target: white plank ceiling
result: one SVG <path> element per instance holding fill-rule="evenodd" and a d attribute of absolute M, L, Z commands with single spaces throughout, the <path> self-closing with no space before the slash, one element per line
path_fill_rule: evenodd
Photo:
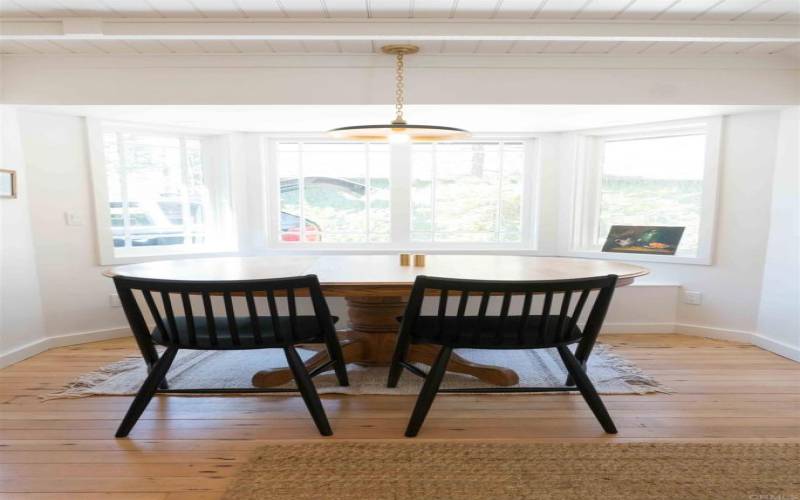
<path fill-rule="evenodd" d="M 792 23 L 800 21 L 800 0 L 0 0 L 0 17 L 73 17 L 168 18 L 173 17 L 196 18 L 398 18 L 551 19 L 597 20 L 648 20 L 760 22 Z"/>
<path fill-rule="evenodd" d="M 0 0 L 0 19 L 37 19 L 85 17 L 110 18 L 146 18 L 155 21 L 177 18 L 191 18 L 200 22 L 223 18 L 244 19 L 322 19 L 371 18 L 424 19 L 520 20 L 529 19 L 554 22 L 602 22 L 611 25 L 635 22 L 698 23 L 723 23 L 727 25 L 763 23 L 773 26 L 797 25 L 800 34 L 800 0 Z M 17 39 L 0 41 L 0 54 L 94 54 L 98 55 L 177 54 L 373 54 L 389 41 L 349 40 L 182 40 L 169 39 L 131 40 L 71 39 L 56 40 Z M 785 42 L 727 42 L 545 41 L 448 41 L 416 41 L 424 54 L 590 54 L 667 56 L 774 55 L 800 57 L 800 44 Z"/>

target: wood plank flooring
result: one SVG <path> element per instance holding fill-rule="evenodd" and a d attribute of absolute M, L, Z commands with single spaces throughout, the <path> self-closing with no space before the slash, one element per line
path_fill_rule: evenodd
<path fill-rule="evenodd" d="M 128 439 L 114 440 L 113 433 L 130 401 L 130 397 L 99 397 L 41 402 L 39 396 L 55 390 L 74 377 L 136 351 L 131 338 L 54 349 L 0 371 L 0 499 L 46 499 L 202 500 L 218 498 L 239 466 L 256 447 L 275 440 L 367 439 L 384 440 L 404 439 L 402 435 L 415 398 L 408 396 L 322 396 L 335 436 L 328 438 L 319 437 L 298 396 L 164 396 L 156 397 Z M 418 439 L 443 440 L 487 439 L 525 441 L 594 441 L 611 442 L 654 441 L 800 441 L 800 364 L 750 346 L 683 335 L 607 335 L 601 340 L 616 347 L 619 352 L 675 391 L 671 394 L 604 396 L 605 401 L 621 433 L 613 437 L 604 434 L 579 395 L 443 395 L 438 397 Z"/>

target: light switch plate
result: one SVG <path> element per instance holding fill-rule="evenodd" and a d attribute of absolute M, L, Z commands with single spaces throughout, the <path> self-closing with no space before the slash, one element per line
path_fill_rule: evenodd
<path fill-rule="evenodd" d="M 702 304 L 702 293 L 698 291 L 685 291 L 683 299 L 684 303 L 692 305 L 698 305 Z"/>
<path fill-rule="evenodd" d="M 66 225 L 71 226 L 81 226 L 84 224 L 83 217 L 79 214 L 75 212 L 64 212 L 65 221 Z"/>

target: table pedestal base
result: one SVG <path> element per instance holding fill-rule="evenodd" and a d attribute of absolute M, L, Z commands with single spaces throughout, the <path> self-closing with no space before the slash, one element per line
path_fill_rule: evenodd
<path fill-rule="evenodd" d="M 388 366 L 391 362 L 396 342 L 399 323 L 396 318 L 403 315 L 407 301 L 402 297 L 346 297 L 352 330 L 339 333 L 345 362 L 374 366 Z M 510 386 L 518 383 L 518 375 L 512 369 L 474 363 L 453 353 L 447 367 L 447 371 L 471 375 L 487 383 L 502 386 Z M 283 369 L 260 371 L 254 375 L 252 381 L 254 386 L 264 388 L 282 385 L 294 379 L 289 368 Z M 439 351 L 439 346 L 425 344 L 411 345 L 407 357 L 408 362 L 432 365 Z M 309 372 L 329 361 L 328 353 L 323 349 L 307 360 L 305 364 Z"/>

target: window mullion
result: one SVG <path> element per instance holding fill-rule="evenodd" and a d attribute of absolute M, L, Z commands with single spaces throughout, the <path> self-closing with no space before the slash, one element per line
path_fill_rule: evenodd
<path fill-rule="evenodd" d="M 499 172 L 498 187 L 496 200 L 495 235 L 495 242 L 500 242 L 500 237 L 502 217 L 502 193 L 504 170 L 504 143 L 500 142 L 498 145 L 499 165 L 498 164 Z"/>
<path fill-rule="evenodd" d="M 370 143 L 364 143 L 365 161 L 365 215 L 366 229 L 365 227 L 366 242 L 372 241 L 370 238 L 371 234 L 370 218 L 371 196 L 371 176 L 370 153 Z"/>
<path fill-rule="evenodd" d="M 117 142 L 119 161 L 119 167 L 120 189 L 122 206 L 122 210 L 124 247 L 129 248 L 132 246 L 131 236 L 130 221 L 129 200 L 127 180 L 127 159 L 123 142 L 123 134 L 117 131 Z"/>
<path fill-rule="evenodd" d="M 305 211 L 304 207 L 305 203 L 304 194 L 304 174 L 303 165 L 304 147 L 305 143 L 301 142 L 298 142 L 298 190 L 299 212 L 300 219 L 299 223 L 300 229 L 299 242 L 306 242 L 305 227 Z"/>
<path fill-rule="evenodd" d="M 572 247 L 579 249 L 585 249 L 594 248 L 599 220 L 600 200 L 600 180 L 602 173 L 602 162 L 603 140 L 598 137 L 578 137 L 575 146 L 574 156 L 576 181 L 575 186 L 575 207 L 573 217 L 575 224 Z"/>
<path fill-rule="evenodd" d="M 599 140 L 595 139 L 592 143 L 592 154 L 594 159 L 592 167 L 592 173 L 590 182 L 591 190 L 591 196 L 589 208 L 589 222 L 585 236 L 587 240 L 584 245 L 588 243 L 593 249 L 596 246 L 599 234 L 600 213 L 602 200 L 602 183 L 605 155 L 605 140 Z"/>
<path fill-rule="evenodd" d="M 522 190 L 522 196 L 519 215 L 521 241 L 527 246 L 533 246 L 536 250 L 540 250 L 539 231 L 540 217 L 541 213 L 540 186 L 543 176 L 541 175 L 542 161 L 542 154 L 537 154 L 540 150 L 541 146 L 527 139 L 523 144 L 523 159 L 521 176 Z"/>
<path fill-rule="evenodd" d="M 438 152 L 436 143 L 433 143 L 431 147 L 431 196 L 430 200 L 431 212 L 431 241 L 436 242 L 436 189 L 438 174 L 437 175 L 438 157 Z"/>
<path fill-rule="evenodd" d="M 396 245 L 402 246 L 410 244 L 411 215 L 411 171 L 412 167 L 411 154 L 411 143 L 401 144 L 389 144 L 390 158 L 390 200 L 391 242 Z"/>
<path fill-rule="evenodd" d="M 189 229 L 190 225 L 191 213 L 189 203 L 189 177 L 186 140 L 184 136 L 179 138 L 179 149 L 181 176 L 182 185 L 180 190 L 181 194 L 181 207 L 183 227 L 183 244 L 186 245 L 190 244 L 190 236 L 191 234 Z"/>

